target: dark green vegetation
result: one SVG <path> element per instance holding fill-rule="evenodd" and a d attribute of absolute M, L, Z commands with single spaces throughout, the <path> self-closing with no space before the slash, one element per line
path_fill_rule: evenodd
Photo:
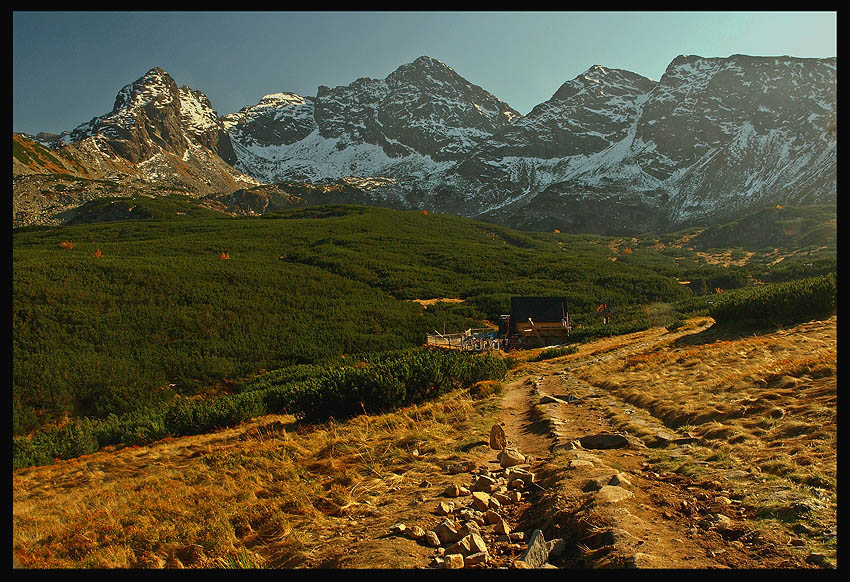
<path fill-rule="evenodd" d="M 720 325 L 751 329 L 760 329 L 803 322 L 832 315 L 837 310 L 837 275 L 833 272 L 828 275 L 740 290 L 724 295 L 716 301 L 710 310 L 710 314 Z"/>
<path fill-rule="evenodd" d="M 66 459 L 94 452 L 102 447 L 115 444 L 140 445 L 167 437 L 201 434 L 217 428 L 233 426 L 255 417 L 273 413 L 289 413 L 305 421 L 341 420 L 363 412 L 387 412 L 402 406 L 422 402 L 456 388 L 468 388 L 477 382 L 503 379 L 512 361 L 498 356 L 412 348 L 374 356 L 350 359 L 349 363 L 326 366 L 302 365 L 267 374 L 244 386 L 240 393 L 205 399 L 179 399 L 120 415 L 112 414 L 100 419 L 77 418 L 60 428 L 47 428 L 29 436 L 15 436 L 13 444 L 13 466 L 18 468 L 49 463 L 57 458 Z"/>
<path fill-rule="evenodd" d="M 754 261 L 754 269 L 709 265 L 692 250 L 649 235 L 624 241 L 613 251 L 611 238 L 523 232 L 459 217 L 354 206 L 304 207 L 251 219 L 216 216 L 178 197 L 98 200 L 101 210 L 119 201 L 149 219 L 58 227 L 21 228 L 13 234 L 13 429 L 20 436 L 70 417 L 86 417 L 95 422 L 145 416 L 201 394 L 210 403 L 240 390 L 251 379 L 270 369 L 299 374 L 305 364 L 321 370 L 339 364 L 343 355 L 405 349 L 423 344 L 426 332 L 475 328 L 509 310 L 511 295 L 566 296 L 575 325 L 572 342 L 673 323 L 684 313 L 706 313 L 715 288 L 745 288 L 764 279 L 768 264 Z M 823 269 L 835 269 L 834 245 L 807 258 Z M 612 324 L 603 327 L 595 316 L 600 301 L 618 306 Z M 460 298 L 464 303 L 438 303 L 425 309 L 409 299 Z M 313 418 L 330 403 L 312 392 L 320 407 L 304 405 L 304 418 Z M 786 273 L 791 280 L 808 275 L 810 267 Z M 388 380 L 387 393 L 401 389 Z M 141 436 L 162 432 L 139 428 Z M 73 249 L 59 246 L 64 241 L 74 241 Z M 65 442 L 89 437 L 66 435 Z M 91 206 L 89 219 L 100 217 Z"/>

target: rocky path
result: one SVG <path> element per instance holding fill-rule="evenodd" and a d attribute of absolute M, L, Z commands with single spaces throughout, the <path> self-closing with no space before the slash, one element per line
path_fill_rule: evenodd
<path fill-rule="evenodd" d="M 497 432 L 503 432 L 507 441 L 500 446 L 520 453 L 521 461 L 502 461 L 498 446 L 479 451 L 479 457 L 455 477 L 453 489 L 447 487 L 431 499 L 440 523 L 411 532 L 406 523 L 392 531 L 395 536 L 416 539 L 433 549 L 426 567 L 437 568 L 575 568 L 598 567 L 645 568 L 782 568 L 802 566 L 786 551 L 747 526 L 746 517 L 719 480 L 689 480 L 674 474 L 659 474 L 652 469 L 652 450 L 639 438 L 613 430 L 604 411 L 614 404 L 628 408 L 575 376 L 570 370 L 598 361 L 646 351 L 671 338 L 660 330 L 656 335 L 589 355 L 572 363 L 544 362 L 530 365 L 504 386 Z M 654 419 L 656 436 L 675 446 L 687 446 L 688 438 L 675 434 Z"/>
<path fill-rule="evenodd" d="M 467 436 L 469 443 L 452 454 L 392 475 L 393 487 L 384 487 L 379 498 L 364 497 L 338 518 L 299 523 L 290 536 L 298 545 L 260 536 L 245 542 L 248 549 L 262 557 L 262 568 L 352 569 L 469 568 L 780 568 L 813 567 L 787 550 L 791 542 L 754 527 L 757 519 L 746 514 L 722 473 L 690 478 L 660 469 L 659 455 L 688 455 L 688 438 L 600 387 L 582 380 L 583 367 L 610 359 L 650 353 L 686 334 L 700 332 L 705 326 L 671 334 L 662 328 L 582 345 L 578 354 L 541 362 L 526 362 L 517 367 L 503 385 L 493 419 Z M 239 450 L 243 433 L 259 429 L 242 426 L 186 439 L 170 439 L 151 446 L 96 453 L 89 458 L 16 473 L 15 489 L 28 492 L 27 503 L 44 505 L 63 499 L 82 485 L 115 488 L 128 479 L 131 484 L 159 466 L 190 467 L 212 451 Z M 611 411 L 633 415 L 631 426 L 640 426 L 641 437 L 618 430 L 611 421 Z M 269 416 L 249 424 L 268 427 Z"/>

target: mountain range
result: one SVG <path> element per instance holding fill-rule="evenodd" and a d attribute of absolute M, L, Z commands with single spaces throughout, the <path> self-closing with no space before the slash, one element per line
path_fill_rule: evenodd
<path fill-rule="evenodd" d="M 676 56 L 658 81 L 631 72 L 596 65 L 561 86 L 551 98 L 524 115 L 436 59 L 424 56 L 398 68 L 384 79 L 361 78 L 344 87 L 319 86 L 315 97 L 279 92 L 228 115 L 218 115 L 203 92 L 179 85 L 159 67 L 119 90 L 112 111 L 61 134 L 13 135 L 13 225 L 61 224 L 83 203 L 98 197 L 137 194 L 185 193 L 231 214 L 258 214 L 294 205 L 346 202 L 458 214 L 526 229 L 617 235 L 669 231 L 689 225 L 724 222 L 761 207 L 788 204 L 836 204 L 837 195 L 837 59 L 743 56 L 713 58 Z"/>

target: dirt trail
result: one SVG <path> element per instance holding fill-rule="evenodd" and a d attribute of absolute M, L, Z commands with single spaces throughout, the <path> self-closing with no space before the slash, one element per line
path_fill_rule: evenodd
<path fill-rule="evenodd" d="M 567 364 L 557 360 L 529 365 L 520 376 L 506 384 L 503 395 L 501 421 L 512 444 L 535 458 L 532 469 L 540 472 L 548 489 L 535 501 L 546 507 L 547 516 L 542 518 L 529 510 L 535 527 L 549 527 L 578 545 L 582 551 L 550 561 L 562 567 L 602 566 L 652 568 L 759 568 L 804 567 L 805 563 L 780 546 L 785 540 L 772 539 L 746 527 L 740 507 L 729 505 L 723 483 L 714 480 L 694 481 L 675 475 L 660 475 L 652 470 L 650 449 L 639 439 L 626 435 L 628 446 L 610 448 L 581 447 L 580 438 L 603 433 L 618 433 L 607 420 L 602 403 L 606 396 L 576 377 L 571 371 L 601 361 L 649 351 L 661 343 L 669 343 L 672 335 L 662 330 L 639 341 L 606 347 L 596 343 L 596 352 Z M 616 474 L 620 487 L 588 490 L 589 481 L 605 484 Z M 698 333 L 711 325 L 706 323 L 686 333 Z M 558 514 L 565 525 L 557 528 Z M 659 422 L 658 428 L 670 431 Z M 584 519 L 590 524 L 578 525 Z"/>
<path fill-rule="evenodd" d="M 502 385 L 495 421 L 503 427 L 509 445 L 527 456 L 525 468 L 534 474 L 536 485 L 522 490 L 521 501 L 504 505 L 499 511 L 514 535 L 508 539 L 494 531 L 494 523 L 480 527 L 490 556 L 488 562 L 472 568 L 514 567 L 527 548 L 527 537 L 538 528 L 548 539 L 565 539 L 565 551 L 551 555 L 547 565 L 562 568 L 634 567 L 641 568 L 810 568 L 799 555 L 789 551 L 789 539 L 752 528 L 753 516 L 747 516 L 721 474 L 692 479 L 657 468 L 658 449 L 649 448 L 644 440 L 615 429 L 610 418 L 612 406 L 629 413 L 629 404 L 614 401 L 611 393 L 582 380 L 582 368 L 603 362 L 647 353 L 711 326 L 705 322 L 675 334 L 660 327 L 628 337 L 614 337 L 582 345 L 578 353 L 547 361 L 521 364 Z M 406 473 L 373 504 L 362 503 L 339 519 L 317 522 L 298 534 L 304 557 L 292 560 L 296 552 L 282 553 L 280 543 L 260 537 L 245 545 L 264 559 L 264 568 L 418 568 L 439 567 L 440 549 L 390 531 L 398 522 L 431 530 L 447 517 L 439 512 L 440 503 L 454 502 L 453 517 L 471 504 L 471 496 L 445 497 L 449 484 L 469 486 L 480 474 L 500 475 L 501 467 L 482 430 L 458 455 L 473 467 L 463 472 L 438 471 Z M 191 466 L 202 455 L 242 446 L 239 436 L 250 429 L 267 425 L 274 417 L 264 417 L 238 427 L 188 439 L 168 439 L 150 446 L 94 454 L 87 459 L 15 473 L 15 491 L 27 490 L 26 503 L 48 503 L 83 485 L 114 487 L 118 479 L 142 479 L 147 469 L 160 465 Z M 624 435 L 625 441 L 611 448 L 598 448 L 584 438 L 602 433 Z M 662 423 L 650 417 L 647 430 L 668 430 Z M 663 450 L 664 454 L 680 454 L 688 444 Z"/>

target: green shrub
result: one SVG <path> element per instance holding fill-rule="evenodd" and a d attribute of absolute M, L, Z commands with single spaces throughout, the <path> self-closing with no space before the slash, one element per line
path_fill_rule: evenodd
<path fill-rule="evenodd" d="M 710 314 L 718 324 L 744 328 L 767 327 L 796 323 L 829 316 L 835 313 L 837 305 L 837 277 L 835 273 L 783 283 L 772 284 L 721 294 L 715 301 L 710 310 Z"/>

